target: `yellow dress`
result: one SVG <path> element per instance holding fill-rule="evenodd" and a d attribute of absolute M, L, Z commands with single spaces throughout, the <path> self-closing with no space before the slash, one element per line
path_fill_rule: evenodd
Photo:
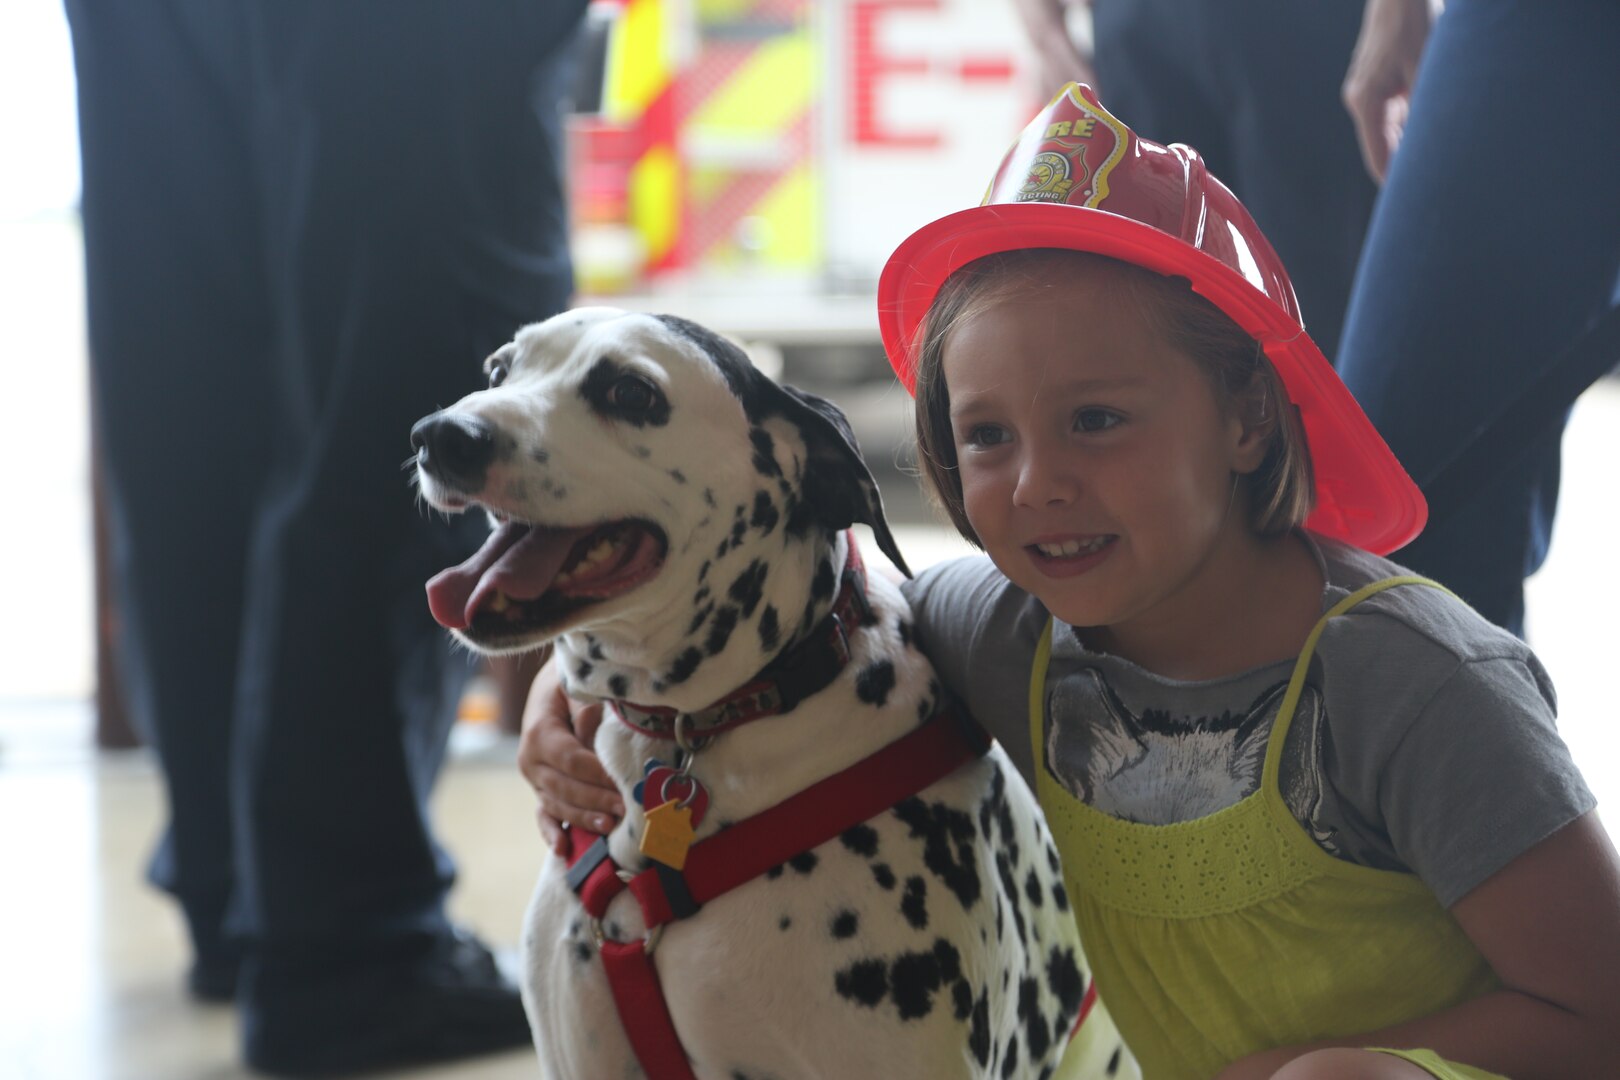
<path fill-rule="evenodd" d="M 1203 1080 L 1238 1058 L 1265 1049 L 1355 1035 L 1439 1011 L 1499 988 L 1498 979 L 1455 921 L 1416 876 L 1351 864 L 1322 851 L 1293 818 L 1277 783 L 1281 754 L 1316 644 L 1326 622 L 1378 591 L 1400 585 L 1439 587 L 1423 578 L 1395 577 L 1370 584 L 1340 601 L 1319 620 L 1299 657 L 1269 740 L 1259 790 L 1206 818 L 1165 825 L 1147 825 L 1114 818 L 1073 797 L 1045 768 L 1045 691 L 1053 628 L 1050 619 L 1037 649 L 1029 700 L 1038 796 L 1062 856 L 1064 877 L 1100 994 L 1148 1080 Z M 1495 1074 L 1446 1062 L 1431 1053 L 1401 1051 L 1399 1055 L 1445 1080 L 1479 1080 Z"/>

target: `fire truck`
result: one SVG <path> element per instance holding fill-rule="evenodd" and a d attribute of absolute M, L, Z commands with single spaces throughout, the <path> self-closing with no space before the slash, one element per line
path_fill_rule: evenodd
<path fill-rule="evenodd" d="M 876 347 L 875 284 L 887 254 L 908 232 L 935 216 L 978 203 L 995 164 L 1040 101 L 1029 79 L 1023 33 L 1009 0 L 597 0 L 590 12 L 591 40 L 600 43 L 601 96 L 572 118 L 569 153 L 574 246 L 582 297 L 636 309 L 675 310 L 762 349 Z"/>

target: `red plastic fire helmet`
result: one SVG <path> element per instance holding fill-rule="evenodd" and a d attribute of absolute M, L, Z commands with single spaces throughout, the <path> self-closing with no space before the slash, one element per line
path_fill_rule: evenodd
<path fill-rule="evenodd" d="M 1427 516 L 1426 501 L 1305 330 L 1290 279 L 1275 252 L 1233 193 L 1207 170 L 1196 150 L 1180 144 L 1165 146 L 1141 138 L 1101 107 L 1091 88 L 1071 82 L 1030 122 L 1003 160 L 980 206 L 947 215 L 919 229 L 899 245 L 886 264 L 878 288 L 879 321 L 887 355 L 902 383 L 914 393 L 918 331 L 943 282 L 958 268 L 985 255 L 1028 248 L 1063 248 L 1108 256 L 1170 276 L 1182 277 L 1260 343 L 1300 416 L 1313 463 L 1317 502 L 1306 528 L 1382 555 L 1404 545 L 1421 531 Z"/>

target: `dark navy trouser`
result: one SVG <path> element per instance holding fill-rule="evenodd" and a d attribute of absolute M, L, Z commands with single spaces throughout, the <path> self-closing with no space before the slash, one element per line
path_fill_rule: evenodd
<path fill-rule="evenodd" d="M 522 323 L 558 311 L 572 291 L 561 186 L 558 107 L 579 3 L 273 0 L 67 0 L 79 80 L 90 351 L 110 500 L 131 713 L 160 758 L 171 812 L 151 873 L 180 900 L 200 954 L 223 949 L 227 920 L 262 962 L 403 956 L 446 928 L 443 900 L 454 871 L 430 831 L 426 803 L 467 666 L 427 614 L 424 580 L 469 550 L 481 523 L 444 524 L 419 511 L 402 466 L 413 421 L 480 385 L 479 361 Z"/>
<path fill-rule="evenodd" d="M 1339 371 L 1408 471 L 1421 485 L 1465 445 L 1473 431 L 1510 409 L 1541 366 L 1566 348 L 1611 304 L 1620 274 L 1620 5 L 1610 0 L 1451 0 L 1432 33 L 1412 99 L 1410 116 L 1371 225 L 1338 357 Z M 1393 558 L 1449 586 L 1490 620 L 1523 635 L 1523 581 L 1545 558 L 1557 496 L 1560 430 L 1529 441 L 1525 454 L 1448 520 L 1436 521 Z"/>
<path fill-rule="evenodd" d="M 1359 29 L 1362 4 L 1343 0 L 1093 0 L 1097 77 L 1104 106 L 1144 136 L 1158 142 L 1184 142 L 1202 153 L 1212 171 L 1237 194 L 1288 268 L 1309 334 L 1331 361 L 1337 344 L 1361 246 L 1377 190 L 1362 165 L 1353 126 L 1340 101 L 1340 88 Z"/>

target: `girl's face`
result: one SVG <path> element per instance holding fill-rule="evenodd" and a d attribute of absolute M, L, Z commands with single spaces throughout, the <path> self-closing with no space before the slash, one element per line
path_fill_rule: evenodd
<path fill-rule="evenodd" d="M 966 515 L 997 567 L 1062 621 L 1081 627 L 1147 627 L 1208 613 L 1222 595 L 1221 577 L 1231 555 L 1256 542 L 1242 504 L 1234 498 L 1235 473 L 1253 471 L 1264 457 L 1265 440 L 1220 406 L 1213 385 L 1194 361 L 1171 346 L 1105 268 L 1055 275 L 1048 286 L 1018 290 L 954 328 L 943 347 L 942 361 Z"/>

